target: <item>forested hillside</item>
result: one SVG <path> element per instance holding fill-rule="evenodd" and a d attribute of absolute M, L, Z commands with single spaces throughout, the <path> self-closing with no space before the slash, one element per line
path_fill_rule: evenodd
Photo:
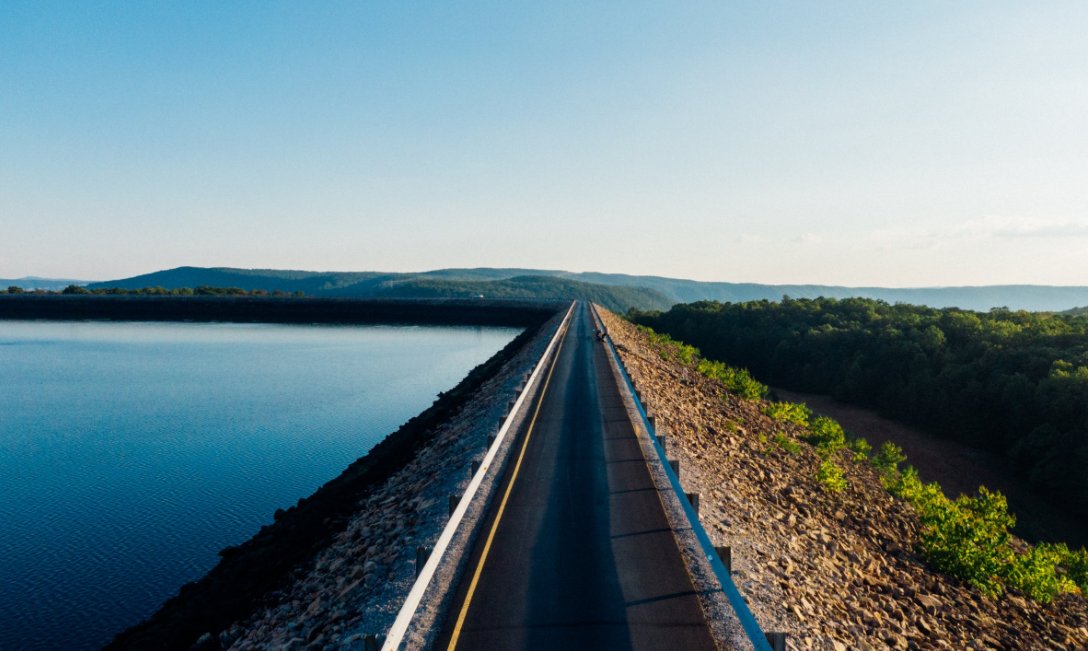
<path fill-rule="evenodd" d="M 490 299 L 563 300 L 576 299 L 608 306 L 612 309 L 626 310 L 633 306 L 640 309 L 657 308 L 671 304 L 660 292 L 641 288 L 616 287 L 552 277 L 532 276 L 520 276 L 508 279 L 477 281 L 444 279 L 428 277 L 416 277 L 386 282 L 375 288 L 374 296 L 404 298 L 467 298 L 480 297 Z M 331 296 L 341 295 L 348 296 L 358 295 L 348 288 L 340 291 L 326 292 Z"/>
<path fill-rule="evenodd" d="M 781 299 L 785 295 L 808 298 L 826 297 L 839 298 L 859 297 L 932 306 L 987 310 L 996 306 L 1054 312 L 1088 304 L 1088 287 L 1015 285 L 967 287 L 893 288 L 814 285 L 773 285 L 752 283 L 706 282 L 657 276 L 512 268 L 456 268 L 404 273 L 382 272 L 343 272 L 193 267 L 185 266 L 117 280 L 88 284 L 88 289 L 162 287 L 168 289 L 206 287 L 223 287 L 305 294 L 368 297 L 395 297 L 397 291 L 464 296 L 472 292 L 512 297 L 540 291 L 539 299 L 555 298 L 556 292 L 577 289 L 583 293 L 563 298 L 584 297 L 591 301 L 590 293 L 610 299 L 596 302 L 624 312 L 631 307 L 642 309 L 666 309 L 674 304 L 705 300 L 732 302 Z M 497 282 L 495 286 L 477 287 L 475 283 Z M 54 286 L 62 289 L 68 281 Z"/>
<path fill-rule="evenodd" d="M 501 300 L 586 300 L 617 310 L 666 308 L 674 302 L 656 290 L 636 287 L 614 286 L 584 282 L 553 276 L 524 275 L 509 277 L 504 275 L 514 270 L 447 270 L 417 274 L 362 272 L 321 272 L 182 267 L 121 280 L 89 284 L 86 290 L 96 293 L 121 290 L 143 290 L 147 293 L 173 292 L 216 288 L 229 291 L 303 294 L 308 296 L 350 298 L 479 298 Z"/>
<path fill-rule="evenodd" d="M 36 289 L 51 291 L 63 289 L 70 285 L 86 284 L 87 281 L 68 279 L 57 279 L 28 276 L 24 277 L 11 279 L 0 279 L 0 292 L 9 287 L 16 287 L 26 290 L 38 290 Z"/>
<path fill-rule="evenodd" d="M 703 302 L 675 306 L 667 313 L 632 313 L 635 321 L 699 347 L 709 357 L 747 367 L 762 381 L 794 390 L 831 394 L 842 400 L 878 408 L 883 414 L 1004 455 L 1018 472 L 1083 515 L 1088 513 L 1088 358 L 1088 317 L 995 310 L 985 313 L 890 304 L 866 299 L 787 299 L 777 303 L 764 301 L 734 304 Z"/>

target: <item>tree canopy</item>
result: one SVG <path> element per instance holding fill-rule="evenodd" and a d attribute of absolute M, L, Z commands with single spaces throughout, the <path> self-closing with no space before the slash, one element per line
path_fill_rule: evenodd
<path fill-rule="evenodd" d="M 633 320 L 699 347 L 707 356 L 748 368 L 762 381 L 788 389 L 829 394 L 848 402 L 877 408 L 881 413 L 941 435 L 1004 454 L 1018 473 L 1083 514 L 1088 514 L 1088 398 L 1088 316 L 997 310 L 983 313 L 952 309 L 937 309 L 865 299 L 784 299 L 780 302 L 763 301 L 743 303 L 700 302 L 675 306 L 666 313 L 631 313 Z"/>

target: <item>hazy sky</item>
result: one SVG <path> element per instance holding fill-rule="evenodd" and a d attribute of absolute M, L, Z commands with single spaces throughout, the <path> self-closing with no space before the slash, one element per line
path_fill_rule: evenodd
<path fill-rule="evenodd" d="M 0 14 L 0 278 L 31 274 L 104 280 L 180 265 L 407 271 L 453 266 L 515 266 L 653 274 L 711 280 L 899 286 L 1010 283 L 1088 284 L 1088 2 L 614 2 L 50 2 L 3 0 Z"/>

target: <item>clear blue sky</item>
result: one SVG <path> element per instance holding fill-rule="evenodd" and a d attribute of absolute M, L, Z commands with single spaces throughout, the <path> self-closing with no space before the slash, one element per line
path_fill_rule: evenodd
<path fill-rule="evenodd" d="M 5 2 L 0 9 L 0 277 L 40 275 L 104 280 L 183 264 L 316 269 L 409 271 L 451 266 L 516 266 L 654 274 L 712 280 L 902 286 L 1028 282 L 1088 285 L 1088 2 L 546 2 Z"/>

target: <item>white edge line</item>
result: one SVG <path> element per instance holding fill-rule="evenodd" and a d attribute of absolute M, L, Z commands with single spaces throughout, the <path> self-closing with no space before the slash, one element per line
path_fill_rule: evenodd
<path fill-rule="evenodd" d="M 732 579 L 731 573 L 726 571 L 704 526 L 688 500 L 679 478 L 670 468 L 664 449 L 656 443 L 656 431 L 649 424 L 642 400 L 634 392 L 630 377 L 614 346 L 609 356 L 621 374 L 622 385 L 621 390 L 629 396 L 633 403 L 647 435 L 650 447 L 656 451 L 656 460 L 669 482 L 672 491 L 683 511 L 693 534 L 723 591 L 728 604 L 746 636 L 756 651 L 771 651 L 769 641 Z M 603 331 L 607 334 L 607 330 L 596 310 L 596 306 L 591 303 L 591 312 Z"/>
<path fill-rule="evenodd" d="M 538 379 L 546 363 L 569 324 L 575 305 L 573 301 L 548 346 L 535 367 L 491 445 L 440 535 L 426 563 L 416 579 L 382 645 L 382 651 L 396 651 L 400 646 L 418 607 L 438 568 L 442 559 L 468 508 L 479 488 L 523 403 L 531 392 L 530 388 Z"/>

